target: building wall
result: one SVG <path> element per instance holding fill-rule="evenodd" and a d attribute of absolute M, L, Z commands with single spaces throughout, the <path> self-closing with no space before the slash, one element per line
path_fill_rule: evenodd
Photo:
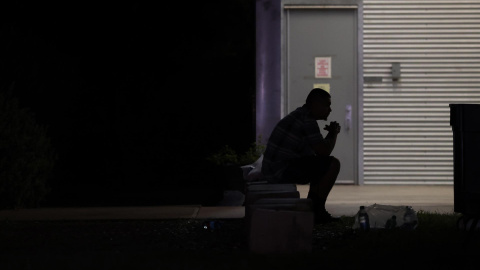
<path fill-rule="evenodd" d="M 363 152 L 364 184 L 453 184 L 453 135 L 449 120 L 451 103 L 480 103 L 480 0 L 470 1 L 456 0 L 413 0 L 405 1 L 383 0 L 363 0 L 363 69 L 364 77 L 363 92 Z M 395 81 L 392 76 L 392 63 L 400 63 L 400 77 Z"/>
<path fill-rule="evenodd" d="M 480 103 L 480 0 L 362 0 L 363 29 L 359 35 L 363 37 L 363 63 L 361 67 L 363 74 L 363 89 L 360 125 L 359 174 L 360 184 L 430 184 L 453 185 L 453 135 L 450 123 L 450 103 Z M 310 0 L 257 0 L 257 17 L 261 23 L 257 28 L 257 38 L 264 35 L 263 43 L 257 41 L 257 132 L 266 140 L 273 126 L 281 117 L 282 93 L 280 89 L 282 76 L 280 68 L 280 22 L 284 4 L 350 4 L 350 1 Z M 395 81 L 392 75 L 392 63 L 398 63 L 401 72 Z M 276 28 L 273 36 L 268 36 L 272 26 Z M 265 13 L 272 15 L 266 18 Z"/>

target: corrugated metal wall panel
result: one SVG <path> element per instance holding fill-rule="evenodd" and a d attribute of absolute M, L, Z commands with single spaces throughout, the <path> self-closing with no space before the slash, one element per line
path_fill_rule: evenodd
<path fill-rule="evenodd" d="M 363 111 L 363 146 L 364 184 L 453 184 L 453 136 L 449 121 L 450 103 L 480 103 L 480 0 L 436 0 L 432 1 L 422 0 L 399 1 L 389 0 L 364 0 L 363 15 L 363 69 L 364 77 L 377 77 L 374 81 L 364 82 Z M 401 78 L 397 81 L 392 80 L 391 69 L 392 63 L 401 63 Z"/>

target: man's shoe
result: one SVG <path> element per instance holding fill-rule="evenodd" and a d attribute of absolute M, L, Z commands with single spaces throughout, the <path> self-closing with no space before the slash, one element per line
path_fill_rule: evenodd
<path fill-rule="evenodd" d="M 336 222 L 340 221 L 340 218 L 336 217 L 334 217 L 329 213 L 325 210 L 315 215 L 315 224 L 325 224 L 329 223 Z"/>

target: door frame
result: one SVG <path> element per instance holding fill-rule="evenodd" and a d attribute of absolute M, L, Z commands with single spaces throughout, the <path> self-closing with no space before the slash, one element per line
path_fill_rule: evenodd
<path fill-rule="evenodd" d="M 357 92 L 357 99 L 356 104 L 357 112 L 356 139 L 353 153 L 356 158 L 353 170 L 354 172 L 354 185 L 364 185 L 363 172 L 363 0 L 347 0 L 343 1 L 321 0 L 282 0 L 281 25 L 281 98 L 280 106 L 281 119 L 287 114 L 287 102 L 288 100 L 287 93 L 288 78 L 287 73 L 288 61 L 287 38 L 287 33 L 286 28 L 288 11 L 294 9 L 353 9 L 356 17 L 357 35 L 357 72 L 356 76 Z M 338 182 L 337 184 L 346 184 Z"/>

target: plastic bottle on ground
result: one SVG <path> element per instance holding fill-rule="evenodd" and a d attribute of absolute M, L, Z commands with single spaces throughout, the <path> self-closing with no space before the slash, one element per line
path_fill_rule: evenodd
<path fill-rule="evenodd" d="M 411 230 L 415 229 L 417 225 L 417 221 L 415 217 L 415 213 L 412 207 L 410 206 L 406 206 L 405 213 L 403 219 L 404 224 L 403 222 L 402 228 L 409 230 Z"/>
<path fill-rule="evenodd" d="M 366 211 L 364 206 L 360 206 L 360 210 L 358 215 L 358 219 L 360 227 L 361 230 L 365 231 L 369 231 L 370 227 L 369 221 L 369 217 Z"/>
<path fill-rule="evenodd" d="M 385 227 L 387 229 L 394 229 L 397 225 L 396 219 L 396 215 L 392 215 L 392 217 L 391 218 L 387 220 Z"/>

